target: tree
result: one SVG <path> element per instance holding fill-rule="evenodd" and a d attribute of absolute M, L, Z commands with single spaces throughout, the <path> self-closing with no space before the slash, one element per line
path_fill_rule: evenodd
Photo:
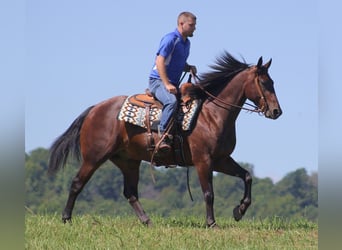
<path fill-rule="evenodd" d="M 317 173 L 312 173 L 310 177 L 303 167 L 287 175 L 275 185 L 270 178 L 257 178 L 254 174 L 254 168 L 252 164 L 240 163 L 242 167 L 250 171 L 253 177 L 252 192 L 252 205 L 244 217 L 255 218 L 263 218 L 274 215 L 287 217 L 300 216 L 313 220 L 317 220 L 318 214 L 318 206 Z M 187 190 L 187 168 L 168 169 L 161 167 L 152 168 L 152 172 L 156 180 L 156 185 L 152 181 L 150 164 L 143 161 L 140 168 L 139 197 L 146 212 L 169 216 L 177 215 L 204 216 L 205 208 L 202 191 L 195 168 L 191 167 L 189 171 L 189 185 L 194 201 L 191 201 Z M 48 164 L 48 150 L 39 148 L 25 155 L 25 188 L 26 192 L 25 205 L 30 211 L 37 213 L 53 213 L 62 211 L 68 196 L 71 183 L 79 168 L 79 163 L 73 159 L 69 159 L 65 167 L 54 176 L 49 176 L 47 172 Z M 123 195 L 123 177 L 121 171 L 110 162 L 107 162 L 96 171 L 79 196 L 75 208 L 75 214 L 90 213 L 122 215 L 133 212 Z M 215 172 L 213 178 L 215 198 L 215 212 L 217 216 L 231 216 L 231 212 L 235 206 L 239 204 L 244 192 L 244 184 L 241 179 Z"/>
<path fill-rule="evenodd" d="M 304 214 L 309 212 L 311 218 L 315 216 L 314 210 L 318 207 L 318 199 L 317 178 L 317 174 L 314 173 L 311 177 L 307 175 L 305 168 L 301 168 L 297 170 L 286 175 L 277 185 L 280 195 L 291 194 L 295 200 L 295 202 L 303 213 Z"/>

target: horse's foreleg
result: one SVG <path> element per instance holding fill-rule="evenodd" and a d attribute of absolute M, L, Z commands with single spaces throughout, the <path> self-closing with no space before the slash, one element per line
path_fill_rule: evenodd
<path fill-rule="evenodd" d="M 148 226 L 152 226 L 152 223 L 150 219 L 146 214 L 142 207 L 141 203 L 139 201 L 136 197 L 132 195 L 128 200 L 130 204 L 134 210 L 136 214 L 140 220 L 143 224 Z"/>
<path fill-rule="evenodd" d="M 214 166 L 214 170 L 218 172 L 224 173 L 229 175 L 238 177 L 242 179 L 244 183 L 244 195 L 239 205 L 234 208 L 233 213 L 235 220 L 238 221 L 240 220 L 247 210 L 251 203 L 252 177 L 250 173 L 239 165 L 235 160 L 230 157 L 228 157 L 224 159 L 220 159 Z"/>
<path fill-rule="evenodd" d="M 206 167 L 197 167 L 197 171 L 202 190 L 204 196 L 204 200 L 206 205 L 206 222 L 208 227 L 212 228 L 216 228 L 217 226 L 215 221 L 213 204 L 214 206 L 214 194 L 212 181 L 213 177 L 213 174 L 211 170 L 210 170 Z"/>
<path fill-rule="evenodd" d="M 73 178 L 72 183 L 70 189 L 68 200 L 63 212 L 62 217 L 63 222 L 66 223 L 67 221 L 71 221 L 73 208 L 74 208 L 75 202 L 77 197 L 82 190 L 85 185 L 91 177 L 97 168 L 93 166 L 84 162 L 83 163 L 79 171 L 75 177 Z"/>
<path fill-rule="evenodd" d="M 151 226 L 152 224 L 151 220 L 150 219 L 146 214 L 138 198 L 138 189 L 139 173 L 139 169 L 140 161 L 128 160 L 119 160 L 117 159 L 112 161 L 121 169 L 124 179 L 124 195 L 140 220 L 144 225 Z"/>
<path fill-rule="evenodd" d="M 246 172 L 240 176 L 239 176 L 244 182 L 245 189 L 243 198 L 240 202 L 240 205 L 236 206 L 233 211 L 233 214 L 236 221 L 239 221 L 245 213 L 248 208 L 251 204 L 251 192 L 252 178 L 249 172 L 245 170 Z"/>

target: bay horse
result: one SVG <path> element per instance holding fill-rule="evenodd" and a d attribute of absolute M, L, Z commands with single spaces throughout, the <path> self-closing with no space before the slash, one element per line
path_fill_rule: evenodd
<path fill-rule="evenodd" d="M 190 133 L 184 134 L 184 163 L 180 166 L 194 166 L 197 172 L 204 198 L 206 210 L 206 227 L 217 227 L 214 215 L 213 171 L 241 178 L 244 183 L 244 194 L 239 205 L 234 208 L 233 215 L 236 221 L 240 220 L 251 203 L 251 193 L 252 177 L 250 173 L 244 169 L 230 156 L 236 146 L 236 137 L 235 122 L 247 99 L 253 102 L 258 112 L 270 119 L 277 119 L 282 113 L 274 88 L 274 83 L 268 72 L 272 59 L 263 65 L 261 56 L 256 65 L 250 65 L 239 61 L 225 51 L 211 67 L 211 71 L 202 75 L 198 82 L 189 89 L 192 94 L 203 101 L 194 127 Z M 137 126 L 117 119 L 119 111 L 127 96 L 116 96 L 88 108 L 78 117 L 62 135 L 55 140 L 50 149 L 49 166 L 49 172 L 53 173 L 65 166 L 69 153 L 76 157 L 81 162 L 81 166 L 76 176 L 73 178 L 67 202 L 62 215 L 63 222 L 71 221 L 73 208 L 77 197 L 93 174 L 105 161 L 109 160 L 117 166 L 123 174 L 124 184 L 123 194 L 133 208 L 140 221 L 147 226 L 151 226 L 152 222 L 143 209 L 138 197 L 139 166 L 142 160 L 151 161 L 151 154 L 147 150 L 146 129 Z M 160 165 L 170 165 L 179 164 L 175 160 L 174 154 L 170 153 L 161 159 Z M 158 140 L 158 134 L 153 132 L 154 139 Z"/>

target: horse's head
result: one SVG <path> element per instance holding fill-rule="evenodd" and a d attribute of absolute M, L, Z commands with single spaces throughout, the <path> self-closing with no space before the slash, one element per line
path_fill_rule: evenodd
<path fill-rule="evenodd" d="M 262 65 L 263 61 L 262 62 L 262 57 L 260 57 L 256 66 L 250 68 L 250 72 L 252 75 L 247 82 L 245 89 L 245 93 L 246 97 L 254 103 L 262 112 L 267 118 L 273 119 L 277 119 L 282 113 L 274 88 L 274 83 L 268 73 L 268 69 L 271 65 L 272 59 L 271 59 L 264 65 Z"/>

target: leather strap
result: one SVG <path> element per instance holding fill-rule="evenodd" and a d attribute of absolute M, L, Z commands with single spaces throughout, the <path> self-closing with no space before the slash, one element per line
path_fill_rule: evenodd
<path fill-rule="evenodd" d="M 152 134 L 150 120 L 150 112 L 151 104 L 147 104 L 145 103 L 146 116 L 145 123 L 147 130 L 147 151 L 153 152 L 154 148 L 155 148 L 153 135 Z"/>

